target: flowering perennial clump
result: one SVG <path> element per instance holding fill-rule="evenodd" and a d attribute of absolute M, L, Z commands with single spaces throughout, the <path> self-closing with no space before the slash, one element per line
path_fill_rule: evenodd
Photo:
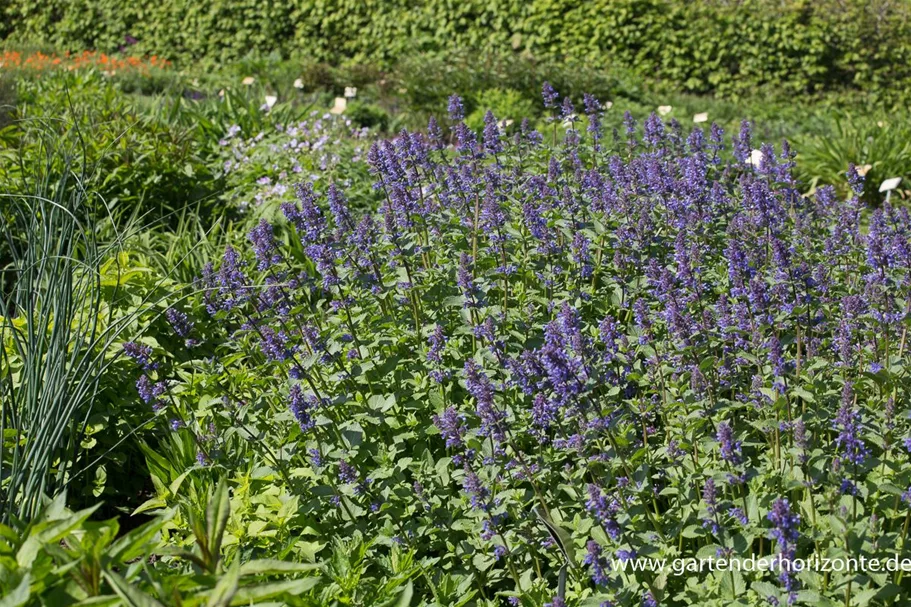
<path fill-rule="evenodd" d="M 177 338 L 194 340 L 180 364 L 198 371 L 142 384 L 141 396 L 159 400 L 182 434 L 211 419 L 222 443 L 206 465 L 240 466 L 241 453 L 274 472 L 286 492 L 301 497 L 304 519 L 342 536 L 358 528 L 413 552 L 425 571 L 414 583 L 426 597 L 438 596 L 456 577 L 485 597 L 506 596 L 515 604 L 570 604 L 583 598 L 620 605 L 812 603 L 821 595 L 841 604 L 901 581 L 900 576 L 849 578 L 847 574 L 711 572 L 671 577 L 658 571 L 623 569 L 612 559 L 763 556 L 788 561 L 814 554 L 879 556 L 905 550 L 911 465 L 901 441 L 908 435 L 906 351 L 911 279 L 911 219 L 905 207 L 867 208 L 859 198 L 863 179 L 850 167 L 847 176 L 855 194 L 843 201 L 829 187 L 803 197 L 791 172 L 795 155 L 788 146 L 761 145 L 758 164 L 749 122 L 730 141 L 718 126 L 690 131 L 653 115 L 641 127 L 627 114 L 622 132 L 603 132 L 601 116 L 607 106 L 586 95 L 580 117 L 572 100 L 546 85 L 542 95 L 552 118 L 544 137 L 526 122 L 508 130 L 489 113 L 479 134 L 466 127 L 464 103 L 456 96 L 423 134 L 404 132 L 367 152 L 372 194 L 336 183 L 302 182 L 277 214 L 256 221 L 247 236 L 201 272 L 197 312 L 168 314 Z M 374 195 L 377 213 L 353 212 L 348 199 Z M 565 593 L 555 598 L 560 568 L 571 560 Z M 129 352 L 148 372 L 152 354 L 131 345 Z M 182 394 L 210 394 L 204 409 Z M 866 532 L 872 515 L 879 521 L 875 538 Z"/>
<path fill-rule="evenodd" d="M 246 133 L 240 125 L 232 125 L 218 142 L 222 153 L 223 161 L 222 167 L 230 189 L 230 198 L 236 200 L 236 206 L 242 210 L 274 203 L 287 202 L 296 192 L 295 185 L 318 180 L 327 176 L 339 175 L 346 181 L 367 171 L 350 169 L 360 165 L 364 147 L 359 140 L 366 138 L 367 131 L 353 125 L 351 121 L 330 115 L 311 112 L 305 119 L 285 124 L 274 124 L 274 132 L 263 130 Z M 333 200 L 343 195 L 339 188 L 335 194 L 327 194 L 330 208 L 335 204 Z M 342 139 L 355 140 L 354 146 L 340 146 Z M 349 162 L 344 172 L 339 170 L 345 161 Z M 253 182 L 250 178 L 250 174 L 259 175 Z M 259 227 L 259 231 L 269 228 Z"/>
<path fill-rule="evenodd" d="M 8 50 L 0 53 L 0 72 L 18 69 L 33 72 L 43 72 L 56 69 L 74 70 L 92 68 L 103 70 L 105 74 L 113 75 L 119 72 L 133 72 L 146 73 L 153 69 L 166 69 L 171 67 L 171 62 L 155 55 L 148 57 L 128 56 L 120 57 L 87 50 L 77 54 L 66 52 L 61 55 L 36 52 L 25 55 L 17 51 Z"/>

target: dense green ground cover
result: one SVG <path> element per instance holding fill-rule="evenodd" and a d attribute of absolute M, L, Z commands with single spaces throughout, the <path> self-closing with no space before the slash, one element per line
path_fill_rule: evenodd
<path fill-rule="evenodd" d="M 905 353 L 909 230 L 901 188 L 885 208 L 874 192 L 880 178 L 908 174 L 907 128 L 900 115 L 860 111 L 846 102 L 780 105 L 672 94 L 576 63 L 417 58 L 388 71 L 269 59 L 242 61 L 214 71 L 26 73 L 0 89 L 13 107 L 0 134 L 4 221 L 0 389 L 4 400 L 0 588 L 9 604 L 88 604 L 557 604 L 560 566 L 570 561 L 565 597 L 568 604 L 768 604 L 900 604 L 901 575 L 663 575 L 606 571 L 607 558 L 726 555 L 883 557 L 906 550 L 908 473 Z M 327 114 L 334 98 L 353 84 L 359 90 L 345 115 Z M 870 164 L 867 187 L 844 175 L 849 163 Z M 560 104 L 540 95 L 544 80 L 559 83 Z M 766 159 L 754 167 L 743 160 L 755 146 Z M 752 133 L 740 127 L 742 116 L 755 117 Z M 66 489 L 66 502 L 41 500 Z M 453 90 L 465 99 L 445 110 Z"/>

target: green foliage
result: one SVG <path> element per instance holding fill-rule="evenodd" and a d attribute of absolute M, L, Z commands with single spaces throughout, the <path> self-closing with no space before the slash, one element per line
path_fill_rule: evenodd
<path fill-rule="evenodd" d="M 230 216 L 234 214 L 231 209 L 226 209 L 223 216 L 208 220 L 194 207 L 187 207 L 180 214 L 172 229 L 166 230 L 151 229 L 136 234 L 130 244 L 143 254 L 140 258 L 143 264 L 147 264 L 153 275 L 169 275 L 177 284 L 191 284 L 198 274 L 198 268 L 202 267 L 214 257 L 214 252 L 224 245 L 227 232 L 231 231 L 234 224 Z"/>
<path fill-rule="evenodd" d="M 189 525 L 195 537 L 198 550 L 196 553 L 181 553 L 182 558 L 189 560 L 209 574 L 215 575 L 221 573 L 221 548 L 230 510 L 227 485 L 220 481 L 206 508 L 204 518 L 197 515 L 191 509 L 189 516 Z"/>
<path fill-rule="evenodd" d="M 386 131 L 389 125 L 390 119 L 390 114 L 380 107 L 372 104 L 355 101 L 349 104 L 345 112 L 346 117 L 352 121 L 357 126 L 368 128 L 374 128 L 380 131 Z"/>
<path fill-rule="evenodd" d="M 426 113 L 438 112 L 445 107 L 449 94 L 458 93 L 465 97 L 469 111 L 493 102 L 506 103 L 505 95 L 511 97 L 509 104 L 531 104 L 540 111 L 544 108 L 541 99 L 541 87 L 546 80 L 575 99 L 581 99 L 583 93 L 590 93 L 604 99 L 612 99 L 618 96 L 640 101 L 644 95 L 639 81 L 626 71 L 613 65 L 593 64 L 577 60 L 535 60 L 526 56 L 500 52 L 484 53 L 462 51 L 448 52 L 444 55 L 428 54 L 409 56 L 398 61 L 389 76 L 391 92 L 411 109 Z M 517 101 L 520 95 L 524 102 Z"/>
<path fill-rule="evenodd" d="M 283 101 L 268 110 L 264 105 L 268 89 L 257 86 L 244 86 L 240 88 L 225 88 L 219 91 L 218 95 L 200 100 L 177 99 L 165 101 L 168 121 L 185 129 L 194 129 L 196 137 L 207 146 L 210 152 L 220 148 L 218 141 L 226 135 L 231 127 L 239 127 L 241 132 L 248 133 L 253 136 L 278 124 L 287 124 L 299 118 L 306 113 L 309 107 L 299 109 Z"/>
<path fill-rule="evenodd" d="M 12 527 L 0 525 L 0 593 L 7 596 L 6 605 L 18 606 L 39 604 L 39 598 L 60 605 L 72 604 L 82 599 L 104 596 L 104 579 L 114 570 L 126 571 L 126 576 L 135 579 L 141 571 L 143 564 L 133 562 L 150 551 L 152 541 L 169 518 L 166 514 L 134 529 L 118 538 L 119 526 L 116 520 L 96 522 L 88 520 L 98 507 L 73 512 L 66 510 L 64 492 L 52 502 L 43 504 L 27 524 L 15 521 Z"/>
<path fill-rule="evenodd" d="M 31 79 L 19 79 L 15 122 L 4 131 L 0 140 L 0 177 L 9 189 L 26 178 L 32 164 L 44 162 L 43 143 L 45 138 L 53 137 L 78 153 L 85 168 L 83 180 L 85 188 L 91 191 L 99 212 L 92 218 L 98 222 L 123 222 L 131 217 L 140 218 L 145 222 L 167 219 L 170 214 L 188 204 L 208 200 L 220 185 L 215 173 L 206 161 L 206 151 L 199 143 L 199 127 L 192 124 L 176 124 L 173 112 L 141 110 L 133 105 L 115 86 L 96 71 L 57 74 Z"/>
<path fill-rule="evenodd" d="M 892 200 L 895 196 L 908 197 L 907 190 L 911 176 L 911 127 L 906 113 L 899 113 L 888 116 L 875 117 L 850 114 L 837 115 L 826 132 L 809 133 L 797 139 L 797 143 L 800 150 L 797 166 L 799 176 L 811 187 L 830 185 L 839 187 L 845 193 L 843 176 L 849 164 L 853 163 L 860 169 L 866 169 L 866 178 L 864 186 L 864 198 L 871 202 L 881 201 L 884 195 L 879 193 L 878 189 L 883 180 L 895 177 L 903 177 L 902 189 L 892 193 Z"/>
<path fill-rule="evenodd" d="M 488 110 L 517 126 L 525 119 L 534 121 L 540 114 L 535 105 L 528 99 L 516 91 L 508 89 L 491 89 L 480 92 L 475 101 L 476 109 L 466 118 L 466 123 L 475 130 L 481 130 L 483 126 L 483 117 Z"/>
<path fill-rule="evenodd" d="M 213 129 L 213 135 L 219 138 L 219 156 L 227 188 L 220 198 L 230 206 L 246 214 L 246 222 L 257 221 L 260 216 L 269 216 L 277 211 L 279 204 L 294 199 L 294 185 L 309 178 L 329 182 L 355 183 L 358 187 L 369 191 L 366 167 L 363 163 L 350 163 L 352 159 L 361 159 L 367 153 L 368 129 L 356 125 L 350 117 L 312 111 L 300 120 L 279 120 L 266 124 L 252 123 L 241 120 L 219 132 Z"/>
<path fill-rule="evenodd" d="M 101 390 L 101 377 L 114 363 L 109 351 L 121 334 L 136 324 L 136 310 L 142 310 L 146 301 L 134 302 L 133 312 L 117 313 L 109 306 L 112 268 L 104 263 L 121 243 L 106 244 L 96 241 L 81 179 L 70 174 L 75 169 L 70 158 L 63 158 L 64 171 L 57 173 L 54 148 L 45 148 L 49 164 L 36 175 L 31 190 L 27 193 L 2 192 L 3 204 L 12 210 L 1 226 L 3 238 L 8 244 L 11 261 L 0 278 L 0 427 L 3 431 L 0 456 L 0 520 L 8 521 L 14 516 L 29 518 L 35 514 L 41 494 L 58 492 L 72 480 L 72 475 L 88 466 L 83 456 L 86 442 L 93 443 L 92 403 Z"/>
<path fill-rule="evenodd" d="M 742 95 L 763 87 L 784 95 L 858 87 L 889 98 L 902 93 L 911 77 L 911 48 L 907 5 L 879 0 L 824 0 L 819 2 L 755 0 L 740 3 L 663 0 L 601 0 L 584 4 L 558 0 L 439 3 L 398 0 L 380 3 L 273 0 L 264 4 L 250 0 L 212 0 L 191 4 L 173 0 L 152 6 L 123 4 L 112 0 L 48 1 L 39 5 L 23 0 L 14 0 L 6 5 L 1 34 L 16 42 L 42 43 L 75 50 L 91 48 L 114 52 L 128 36 L 138 39 L 137 50 L 184 60 L 206 58 L 218 62 L 254 55 L 301 56 L 331 63 L 368 60 L 386 65 L 418 52 L 440 52 L 455 48 L 528 53 L 537 57 L 569 57 L 586 60 L 597 66 L 629 65 L 641 76 L 657 79 L 691 92 L 715 91 L 727 95 Z"/>
<path fill-rule="evenodd" d="M 175 513 L 169 510 L 123 534 L 117 520 L 97 521 L 89 520 L 98 506 L 72 513 L 65 506 L 65 493 L 56 499 L 44 505 L 28 524 L 16 522 L 11 527 L 0 525 L 0 596 L 3 607 L 76 604 L 146 606 L 179 605 L 217 607 L 260 604 L 280 599 L 284 604 L 314 605 L 313 597 L 328 589 L 320 586 L 319 565 L 266 560 L 233 561 L 224 568 L 219 555 L 206 562 L 193 553 L 181 553 L 171 556 L 159 548 L 162 531 L 171 523 Z M 207 550 L 218 550 L 229 511 L 227 488 L 223 482 L 205 507 L 205 522 L 194 527 L 197 541 Z M 187 563 L 198 566 L 197 571 L 187 567 Z"/>
<path fill-rule="evenodd" d="M 0 131 L 13 122 L 16 100 L 16 91 L 15 82 L 12 78 L 4 76 L 0 76 Z"/>
<path fill-rule="evenodd" d="M 119 474 L 119 470 L 143 470 L 144 459 L 134 440 L 146 432 L 154 416 L 122 388 L 135 382 L 120 360 L 122 342 L 144 329 L 167 323 L 157 315 L 175 301 L 169 268 L 153 272 L 145 258 L 126 249 L 137 236 L 139 223 L 128 218 L 113 219 L 114 210 L 98 194 L 99 189 L 112 187 L 109 174 L 92 173 L 73 157 L 93 144 L 92 138 L 81 140 L 84 145 L 74 152 L 71 139 L 57 139 L 64 121 L 46 119 L 32 121 L 22 133 L 21 147 L 4 151 L 3 175 L 0 260 L 0 400 L 3 441 L 0 445 L 0 517 L 7 521 L 11 516 L 30 517 L 43 493 L 55 494 L 67 486 L 73 503 L 93 503 L 102 496 L 111 498 L 112 507 L 127 511 L 150 484 L 146 474 Z M 174 249 L 187 257 L 200 242 L 195 236 L 190 247 Z"/>
<path fill-rule="evenodd" d="M 737 136 L 737 161 L 728 160 L 731 141 L 650 118 L 640 141 L 593 128 L 599 120 L 573 115 L 551 120 L 543 137 L 526 129 L 514 137 L 473 134 L 445 117 L 443 139 L 401 136 L 368 152 L 372 175 L 364 175 L 362 153 L 297 192 L 299 204 L 243 242 L 241 233 L 202 282 L 186 290 L 195 346 L 155 349 L 158 366 L 149 378 L 168 385 L 167 415 L 178 421 L 169 437 L 147 450 L 157 494 L 149 508 L 169 507 L 226 479 L 235 487 L 224 546 L 225 558 L 324 559 L 333 590 L 344 604 L 382 604 L 361 581 L 366 573 L 400 587 L 406 577 L 426 605 L 486 604 L 513 596 L 529 607 L 548 603 L 563 584 L 570 604 L 646 604 L 646 591 L 670 605 L 762 605 L 770 596 L 787 601 L 773 576 L 612 571 L 610 581 L 592 584 L 593 560 L 627 549 L 655 558 L 767 555 L 782 550 L 768 515 L 775 498 L 786 498 L 800 517 L 800 554 L 888 554 L 904 549 L 908 466 L 898 438 L 907 435 L 907 407 L 896 405 L 909 386 L 904 361 L 906 319 L 889 326 L 885 336 L 838 347 L 848 305 L 864 297 L 875 305 L 882 295 L 855 277 L 871 274 L 876 242 L 860 239 L 861 201 L 841 202 L 829 189 L 801 198 L 789 173 L 793 152 L 762 146 L 768 163 L 753 167 L 743 161 L 759 143 L 745 127 Z M 842 599 L 851 576 L 841 573 L 824 580 L 807 573 L 798 601 L 810 605 Z M 844 421 L 856 405 L 870 458 L 845 468 Z M 224 146 L 282 163 L 288 132 Z M 753 310 L 738 291 L 740 325 L 719 325 L 711 309 L 728 319 L 727 295 L 746 279 L 765 294 Z M 171 543 L 205 545 L 201 514 L 176 520 Z M 883 576 L 854 583 L 854 603 L 896 592 L 897 583 Z M 906 219 L 890 209 L 877 220 L 907 252 Z M 888 309 L 904 309 L 907 263 L 886 287 Z M 788 284 L 779 266 L 786 250 L 789 268 L 813 267 L 821 281 Z M 852 250 L 830 255 L 839 223 L 851 217 Z M 344 199 L 367 209 L 378 201 L 363 183 L 379 183 L 381 212 L 367 215 L 349 209 Z M 522 95 L 487 91 L 478 103 L 521 103 Z M 753 251 L 740 270 L 731 264 L 741 245 Z M 258 158 L 239 170 L 243 180 L 258 172 Z M 881 321 L 863 320 L 866 335 L 883 329 Z M 708 479 L 718 485 L 719 496 L 704 497 Z M 200 570 L 217 570 L 217 559 L 198 562 Z"/>

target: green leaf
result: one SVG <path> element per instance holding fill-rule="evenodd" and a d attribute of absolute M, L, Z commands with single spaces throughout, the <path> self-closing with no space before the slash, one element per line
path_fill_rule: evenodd
<path fill-rule="evenodd" d="M 30 568 L 42 548 L 47 545 L 56 544 L 85 522 L 102 504 L 91 507 L 72 514 L 65 518 L 48 523 L 40 524 L 32 529 L 31 533 L 19 549 L 16 556 L 16 560 L 19 566 L 26 569 Z M 46 514 L 44 518 L 49 518 L 51 514 Z"/>
<path fill-rule="evenodd" d="M 493 565 L 495 561 L 493 557 L 486 555 L 482 553 L 476 553 L 472 559 L 472 565 L 477 571 L 482 572 L 486 571 Z"/>
<path fill-rule="evenodd" d="M 179 550 L 170 550 L 166 548 L 160 551 L 161 553 L 170 555 L 189 561 L 193 563 L 202 569 L 206 571 L 209 567 L 205 560 L 204 560 L 197 555 L 191 552 Z"/>
<path fill-rule="evenodd" d="M 154 497 L 147 500 L 133 511 L 132 515 L 140 514 L 152 510 L 163 508 L 167 506 L 167 502 L 159 497 Z"/>
<path fill-rule="evenodd" d="M 778 597 L 779 593 L 778 588 L 769 582 L 759 581 L 755 581 L 750 586 L 751 589 L 759 594 L 764 600 L 771 596 Z"/>
<path fill-rule="evenodd" d="M 397 598 L 394 598 L 384 605 L 390 607 L 409 607 L 413 597 L 413 584 L 411 580 L 409 580 L 404 588 Z"/>
<path fill-rule="evenodd" d="M 103 570 L 102 575 L 115 592 L 124 602 L 128 607 L 164 607 L 164 605 L 149 595 L 142 591 L 135 585 L 129 583 L 119 575 L 111 571 Z"/>
<path fill-rule="evenodd" d="M 693 524 L 688 526 L 683 530 L 682 534 L 684 538 L 691 538 L 704 537 L 706 533 L 705 529 L 700 525 Z"/>
<path fill-rule="evenodd" d="M 170 495 L 174 496 L 178 495 L 179 489 L 186 477 L 192 472 L 193 472 L 194 468 L 190 468 L 178 476 L 168 487 Z"/>
<path fill-rule="evenodd" d="M 121 537 L 111 545 L 109 552 L 110 557 L 114 562 L 123 563 L 130 561 L 142 555 L 148 551 L 148 545 L 161 530 L 164 525 L 173 518 L 174 512 L 167 512 L 155 519 L 136 528 Z"/>
<path fill-rule="evenodd" d="M 217 487 L 207 506 L 206 513 L 208 552 L 215 560 L 219 558 L 224 534 L 230 513 L 230 507 L 227 483 L 222 479 Z"/>
<path fill-rule="evenodd" d="M 31 574 L 25 573 L 17 586 L 7 595 L 0 599 L 0 607 L 20 607 L 26 604 L 30 597 Z"/>
<path fill-rule="evenodd" d="M 239 573 L 239 561 L 235 560 L 229 568 L 225 575 L 221 576 L 207 602 L 207 607 L 228 607 L 231 603 L 231 601 L 238 589 Z"/>
<path fill-rule="evenodd" d="M 721 582 L 722 594 L 725 596 L 737 596 L 742 594 L 745 590 L 745 585 L 743 576 L 741 572 L 734 570 L 728 572 L 724 572 L 721 576 Z"/>
<path fill-rule="evenodd" d="M 240 588 L 231 602 L 231 606 L 249 605 L 250 603 L 279 596 L 286 594 L 297 595 L 306 592 L 318 584 L 320 578 L 316 577 L 310 577 L 297 580 L 285 581 Z"/>
<path fill-rule="evenodd" d="M 321 565 L 310 563 L 297 563 L 271 559 L 259 559 L 244 563 L 240 567 L 240 576 L 271 575 L 297 573 L 301 573 L 320 569 Z"/>
<path fill-rule="evenodd" d="M 532 510 L 543 524 L 563 554 L 567 563 L 571 568 L 575 568 L 575 558 L 574 547 L 570 534 L 552 521 L 552 519 L 537 506 L 534 506 Z"/>

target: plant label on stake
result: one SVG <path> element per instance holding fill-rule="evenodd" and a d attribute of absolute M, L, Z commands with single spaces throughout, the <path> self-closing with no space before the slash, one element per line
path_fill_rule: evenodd
<path fill-rule="evenodd" d="M 336 97 L 335 100 L 334 105 L 329 111 L 330 113 L 338 115 L 344 113 L 347 107 L 347 99 L 344 97 Z"/>
<path fill-rule="evenodd" d="M 701 112 L 703 113 L 698 113 L 693 116 L 693 122 L 696 123 L 703 123 L 708 121 L 708 113 L 706 112 Z"/>
<path fill-rule="evenodd" d="M 749 157 L 745 160 L 745 163 L 757 168 L 759 167 L 763 159 L 763 153 L 759 150 L 755 149 L 751 151 L 751 152 Z"/>
<path fill-rule="evenodd" d="M 879 193 L 886 192 L 886 202 L 889 202 L 891 191 L 896 189 L 899 185 L 902 179 L 901 177 L 895 177 L 884 180 L 881 184 L 879 188 Z"/>

